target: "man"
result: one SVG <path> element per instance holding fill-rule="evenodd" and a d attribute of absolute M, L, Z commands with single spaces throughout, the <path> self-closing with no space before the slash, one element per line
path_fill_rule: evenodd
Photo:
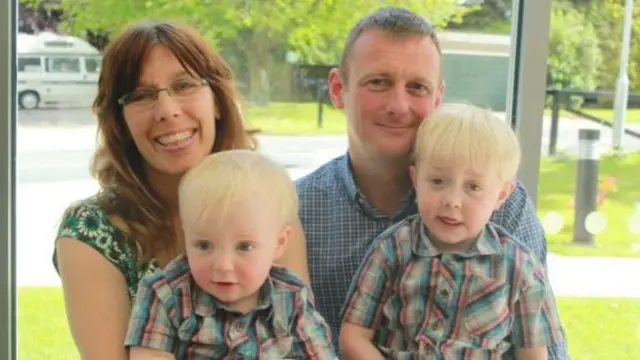
<path fill-rule="evenodd" d="M 349 33 L 338 69 L 333 69 L 329 76 L 329 90 L 334 106 L 344 110 L 347 118 L 348 153 L 330 161 L 312 173 L 298 180 L 297 184 L 300 201 L 300 216 L 306 239 L 311 285 L 316 295 L 318 309 L 331 326 L 336 347 L 339 337 L 340 315 L 350 283 L 374 238 L 391 225 L 417 212 L 414 193 L 409 176 L 410 151 L 419 123 L 441 104 L 444 92 L 440 46 L 433 26 L 417 14 L 403 8 L 382 8 L 361 19 Z M 491 220 L 504 228 L 531 248 L 546 265 L 546 240 L 532 203 L 522 185 L 518 183 L 516 188 L 501 208 L 494 213 Z M 568 359 L 563 341 L 549 348 L 549 359 Z"/>

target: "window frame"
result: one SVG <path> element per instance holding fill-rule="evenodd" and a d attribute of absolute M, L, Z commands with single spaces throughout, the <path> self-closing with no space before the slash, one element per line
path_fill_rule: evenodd
<path fill-rule="evenodd" d="M 542 118 L 544 109 L 546 82 L 546 66 L 548 50 L 548 33 L 551 11 L 551 0 L 538 0 L 534 1 L 516 0 L 513 6 L 513 12 L 511 41 L 512 47 L 506 117 L 518 134 L 523 148 L 522 165 L 518 174 L 520 181 L 525 185 L 535 205 L 537 203 L 542 137 Z M 0 156 L 0 190 L 6 205 L 0 208 L 0 230 L 8 241 L 0 241 L 0 264 L 8 264 L 0 267 L 0 358 L 13 360 L 17 358 L 16 304 L 15 203 L 15 165 L 16 153 L 15 146 L 17 121 L 16 106 L 16 52 L 17 0 L 0 1 L 0 48 L 11 50 L 0 55 L 0 112 L 4 115 L 0 121 L 0 141 L 5 147 Z"/>
<path fill-rule="evenodd" d="M 17 354 L 16 318 L 17 314 L 16 302 L 15 245 L 15 163 L 16 153 L 15 149 L 16 103 L 17 99 L 16 88 L 16 72 L 17 66 L 15 38 L 16 40 L 17 0 L 9 0 L 0 3 L 0 49 L 8 49 L 9 51 L 0 52 L 0 114 L 0 143 L 4 147 L 0 154 L 0 198 L 5 199 L 4 206 L 0 206 L 0 229 L 3 235 L 0 241 L 0 271 L 0 359 L 16 360 Z"/>

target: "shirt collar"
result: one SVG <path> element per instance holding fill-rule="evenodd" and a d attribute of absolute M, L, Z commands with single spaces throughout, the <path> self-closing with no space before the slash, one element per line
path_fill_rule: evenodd
<path fill-rule="evenodd" d="M 360 194 L 355 183 L 348 153 L 347 153 L 338 158 L 338 174 L 340 179 L 345 187 L 348 196 L 351 201 L 356 201 Z"/>
<path fill-rule="evenodd" d="M 500 242 L 500 238 L 495 229 L 491 224 L 487 224 L 483 229 L 481 233 L 468 251 L 464 253 L 458 253 L 463 257 L 471 257 L 479 255 L 499 255 L 503 253 L 503 248 Z M 428 235 L 428 230 L 422 221 L 415 221 L 412 230 L 411 238 L 413 242 L 412 247 L 414 253 L 419 256 L 432 257 L 442 254 L 431 242 Z"/>
<path fill-rule="evenodd" d="M 348 199 L 352 202 L 362 211 L 368 216 L 376 219 L 387 218 L 384 214 L 369 203 L 364 195 L 358 188 L 355 182 L 349 156 L 347 152 L 338 159 L 338 175 L 340 180 L 343 184 L 347 194 Z M 394 216 L 393 220 L 399 220 L 416 213 L 417 211 L 415 190 L 412 188 L 404 197 L 400 211 Z"/>
<path fill-rule="evenodd" d="M 213 316 L 217 310 L 222 310 L 229 312 L 238 312 L 217 299 L 212 295 L 203 290 L 194 283 L 194 288 L 196 292 L 192 297 L 195 301 L 194 308 L 195 313 L 203 317 Z M 269 317 L 271 317 L 271 313 L 273 302 L 273 297 L 275 293 L 273 282 L 270 275 L 259 290 L 259 296 L 258 305 L 251 311 L 264 310 L 269 310 Z"/>

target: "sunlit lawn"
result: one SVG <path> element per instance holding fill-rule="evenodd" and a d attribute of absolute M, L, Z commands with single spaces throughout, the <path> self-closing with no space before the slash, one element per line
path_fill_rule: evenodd
<path fill-rule="evenodd" d="M 640 205 L 640 153 L 635 153 L 618 158 L 609 155 L 602 158 L 600 164 L 600 178 L 612 177 L 616 179 L 617 185 L 617 191 L 608 195 L 605 199 L 601 209 L 607 220 L 607 226 L 603 232 L 596 236 L 596 247 L 591 247 L 572 245 L 572 238 L 574 222 L 573 218 L 574 214 L 572 202 L 575 196 L 576 163 L 574 160 L 556 161 L 544 157 L 541 161 L 538 216 L 541 218 L 550 211 L 560 212 L 566 220 L 564 228 L 559 234 L 548 234 L 549 250 L 554 253 L 568 255 L 603 256 L 617 256 L 640 257 L 640 234 L 633 234 L 629 227 L 629 221 L 634 211 L 634 201 Z"/>
<path fill-rule="evenodd" d="M 250 106 L 245 109 L 245 115 L 250 125 L 261 130 L 264 134 L 285 135 L 314 135 L 343 134 L 346 130 L 346 124 L 343 112 L 328 105 L 323 105 L 323 126 L 318 128 L 318 107 L 316 103 L 282 103 L 274 102 L 265 107 Z M 596 109 L 584 108 L 583 111 L 603 119 L 613 121 L 613 109 Z M 640 109 L 628 109 L 626 117 L 626 123 L 640 125 Z M 577 116 L 564 110 L 560 113 L 562 118 L 573 118 Z M 550 110 L 545 108 L 545 115 L 550 116 Z"/>
<path fill-rule="evenodd" d="M 614 117 L 614 113 L 613 109 L 592 109 L 586 108 L 582 110 L 589 114 L 609 122 L 612 122 Z M 626 123 L 635 124 L 640 124 L 640 109 L 636 108 L 626 110 L 625 121 Z"/>
<path fill-rule="evenodd" d="M 581 111 L 596 117 L 603 120 L 612 123 L 614 116 L 614 110 L 611 108 L 593 108 L 583 107 Z M 625 124 L 640 125 L 640 108 L 630 108 L 626 110 L 625 120 Z M 573 118 L 577 118 L 578 116 L 565 110 L 560 110 L 560 117 L 569 119 Z M 548 107 L 545 111 L 545 115 L 549 116 L 551 115 L 551 111 Z"/>
<path fill-rule="evenodd" d="M 19 360 L 79 359 L 68 328 L 62 293 L 60 287 L 23 287 L 18 289 L 18 344 Z"/>
<path fill-rule="evenodd" d="M 581 360 L 623 360 L 640 359 L 640 299 L 594 298 L 578 298 L 564 297 L 557 300 L 559 310 L 567 335 L 569 352 L 572 359 Z"/>
<path fill-rule="evenodd" d="M 558 298 L 558 304 L 563 322 L 567 331 L 569 350 L 573 359 L 584 360 L 631 360 L 640 359 L 640 322 L 640 299 L 600 299 Z M 71 338 L 67 325 L 61 292 L 60 288 L 20 288 L 18 292 L 18 343 L 20 360 L 56 360 L 79 359 Z"/>
<path fill-rule="evenodd" d="M 318 107 L 317 103 L 272 103 L 265 107 L 252 106 L 245 109 L 245 116 L 250 125 L 255 128 L 261 130 L 263 134 L 286 135 L 314 135 L 343 134 L 346 130 L 346 124 L 344 115 L 341 110 L 337 110 L 331 106 L 323 105 L 322 127 L 318 128 Z"/>

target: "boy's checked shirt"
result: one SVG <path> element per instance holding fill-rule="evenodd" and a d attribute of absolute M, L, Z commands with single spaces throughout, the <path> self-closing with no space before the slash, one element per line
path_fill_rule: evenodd
<path fill-rule="evenodd" d="M 130 321 L 125 343 L 126 347 L 139 346 L 156 349 L 170 353 L 180 360 L 215 359 L 282 359 L 286 358 L 323 359 L 337 359 L 330 337 L 330 329 L 315 308 L 312 295 L 302 281 L 286 268 L 273 266 L 269 277 L 260 290 L 260 299 L 257 308 L 244 315 L 226 307 L 211 295 L 201 290 L 192 279 L 186 256 L 181 256 L 173 261 L 163 270 L 143 278 L 140 282 Z"/>
<path fill-rule="evenodd" d="M 428 239 L 428 231 L 416 214 L 382 233 L 362 264 L 351 286 L 343 314 L 344 321 L 375 330 L 373 342 L 384 355 L 396 359 L 413 359 L 417 355 L 448 359 L 502 359 L 502 355 L 513 348 L 543 347 L 552 344 L 563 336 L 559 320 L 543 267 L 535 257 L 501 228 L 488 224 L 480 237 L 467 253 L 440 253 Z"/>

